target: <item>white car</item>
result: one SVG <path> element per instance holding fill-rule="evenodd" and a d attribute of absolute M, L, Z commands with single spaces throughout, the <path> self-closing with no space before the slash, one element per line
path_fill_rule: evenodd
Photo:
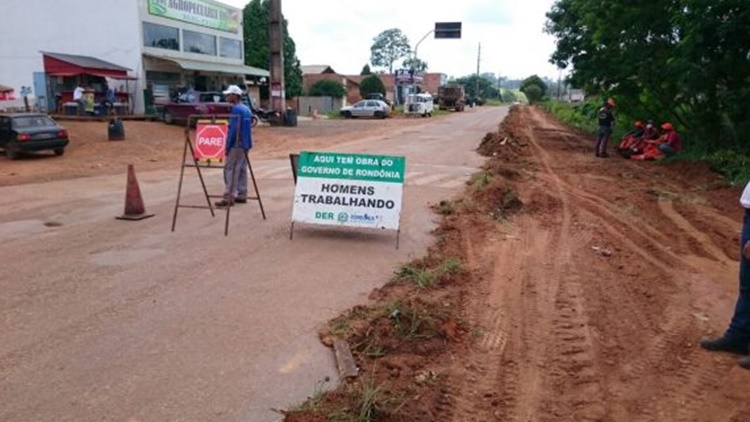
<path fill-rule="evenodd" d="M 418 115 L 424 117 L 432 116 L 434 105 L 433 97 L 430 94 L 424 93 L 412 94 L 407 97 L 404 107 L 404 113 L 407 115 Z"/>
<path fill-rule="evenodd" d="M 390 107 L 385 102 L 378 100 L 361 100 L 353 105 L 340 108 L 340 115 L 345 118 L 368 117 L 379 118 L 383 119 L 390 116 Z"/>

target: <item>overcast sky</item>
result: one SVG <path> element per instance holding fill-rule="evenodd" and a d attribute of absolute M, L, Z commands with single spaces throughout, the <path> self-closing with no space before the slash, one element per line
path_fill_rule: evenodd
<path fill-rule="evenodd" d="M 412 47 L 439 22 L 461 21 L 463 26 L 462 40 L 435 39 L 431 34 L 418 46 L 418 57 L 428 63 L 428 71 L 445 73 L 450 76 L 460 77 L 476 72 L 479 43 L 481 47 L 480 72 L 492 72 L 513 78 L 524 78 L 533 74 L 557 79 L 558 71 L 547 61 L 554 50 L 554 39 L 543 32 L 545 15 L 555 0 L 457 0 L 451 1 L 413 0 L 282 0 L 282 10 L 289 23 L 289 31 L 297 46 L 297 55 L 303 65 L 327 64 L 340 74 L 359 74 L 363 66 L 369 62 L 373 38 L 385 29 L 398 28 L 407 36 Z M 248 0 L 219 0 L 242 9 Z"/>

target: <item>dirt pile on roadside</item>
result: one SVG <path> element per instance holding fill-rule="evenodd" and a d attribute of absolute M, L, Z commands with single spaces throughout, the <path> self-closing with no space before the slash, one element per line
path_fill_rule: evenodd
<path fill-rule="evenodd" d="M 450 369 L 457 357 L 463 356 L 477 339 L 478 328 L 465 319 L 464 310 L 466 298 L 475 288 L 477 273 L 468 261 L 465 234 L 471 233 L 472 238 L 493 232 L 523 208 L 514 181 L 521 179 L 521 172 L 508 159 L 525 155 L 524 147 L 516 140 L 522 137 L 512 119 L 505 131 L 487 135 L 486 150 L 507 151 L 511 153 L 496 154 L 471 181 L 464 197 L 452 201 L 444 200 L 432 208 L 444 218 L 435 232 L 437 240 L 425 256 L 399 268 L 390 282 L 370 294 L 371 304 L 357 307 L 332 321 L 319 333 L 322 343 L 331 346 L 334 337 L 345 339 L 350 346 L 360 371 L 359 378 L 344 383 L 334 391 L 314 397 L 286 413 L 286 421 L 325 421 L 334 415 L 341 420 L 431 421 L 444 419 L 455 405 L 451 397 L 456 384 L 450 375 Z M 511 138 L 515 141 L 494 142 L 501 138 Z M 363 419 L 357 419 L 359 415 L 368 415 Z"/>
<path fill-rule="evenodd" d="M 514 105 L 508 115 L 500 125 L 498 131 L 487 133 L 482 140 L 477 150 L 482 156 L 495 157 L 506 160 L 512 160 L 517 157 L 525 154 L 525 150 L 528 145 L 528 138 L 521 125 L 521 118 L 518 107 Z"/>

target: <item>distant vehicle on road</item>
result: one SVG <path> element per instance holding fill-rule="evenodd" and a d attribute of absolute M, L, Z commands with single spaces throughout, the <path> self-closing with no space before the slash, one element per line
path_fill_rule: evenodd
<path fill-rule="evenodd" d="M 379 100 L 361 100 L 353 105 L 340 108 L 340 115 L 345 118 L 369 117 L 385 119 L 390 116 L 391 108 L 387 103 Z"/>
<path fill-rule="evenodd" d="M 445 110 L 452 109 L 456 111 L 464 111 L 466 101 L 464 87 L 458 84 L 452 84 L 448 85 L 445 85 L 438 88 L 438 101 L 440 110 Z"/>
<path fill-rule="evenodd" d="M 407 96 L 404 108 L 404 113 L 407 115 L 418 115 L 424 117 L 431 117 L 433 113 L 434 105 L 433 99 L 431 95 L 426 93 L 422 93 L 418 94 L 411 94 Z"/>
<path fill-rule="evenodd" d="M 222 92 L 191 92 L 182 94 L 164 106 L 163 119 L 165 123 L 170 124 L 180 123 L 182 124 L 186 123 L 190 115 L 229 114 L 233 104 L 227 103 Z"/>
<path fill-rule="evenodd" d="M 68 134 L 65 128 L 56 123 L 52 118 L 45 114 L 39 113 L 15 113 L 13 114 L 0 114 L 0 148 L 4 148 L 6 156 L 12 159 L 17 159 L 24 153 L 50 150 L 59 156 L 64 154 L 64 150 L 69 142 Z"/>

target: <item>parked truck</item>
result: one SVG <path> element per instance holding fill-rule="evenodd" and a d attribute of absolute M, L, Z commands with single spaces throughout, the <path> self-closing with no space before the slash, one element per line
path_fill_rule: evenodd
<path fill-rule="evenodd" d="M 464 87 L 458 84 L 450 84 L 439 87 L 438 92 L 438 106 L 440 110 L 446 110 L 451 109 L 457 111 L 464 111 L 466 101 Z"/>

